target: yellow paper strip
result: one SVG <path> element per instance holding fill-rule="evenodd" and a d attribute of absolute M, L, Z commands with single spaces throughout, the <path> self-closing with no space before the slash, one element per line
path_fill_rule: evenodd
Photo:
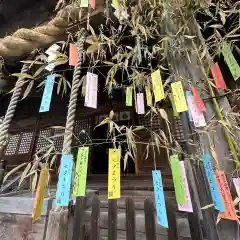
<path fill-rule="evenodd" d="M 179 117 L 179 113 L 177 112 L 175 103 L 173 99 L 173 97 L 174 96 L 170 95 L 170 99 L 172 104 L 173 112 L 173 116 L 177 118 Z"/>
<path fill-rule="evenodd" d="M 180 113 L 181 112 L 183 112 L 188 111 L 188 107 L 186 101 L 185 95 L 183 89 L 182 83 L 183 82 L 179 81 L 171 84 L 172 91 L 173 97 L 174 102 L 176 107 L 176 111 Z"/>
<path fill-rule="evenodd" d="M 131 87 L 127 87 L 126 90 L 126 106 L 132 106 L 132 96 L 133 88 Z"/>
<path fill-rule="evenodd" d="M 88 7 L 89 3 L 89 0 L 81 0 L 80 7 Z"/>
<path fill-rule="evenodd" d="M 159 68 L 158 70 L 157 70 L 151 74 L 153 87 L 153 90 L 155 98 L 155 102 L 161 101 L 161 100 L 165 98 L 164 94 L 164 90 L 161 77 Z"/>
<path fill-rule="evenodd" d="M 120 149 L 109 149 L 109 160 L 108 179 L 108 199 L 113 199 L 120 198 L 120 158 L 121 156 Z"/>
<path fill-rule="evenodd" d="M 119 0 L 112 0 L 112 7 L 116 9 L 120 8 L 119 7 Z"/>
<path fill-rule="evenodd" d="M 150 89 L 147 85 L 145 88 L 146 96 L 147 104 L 148 106 L 152 106 L 152 97 Z"/>
<path fill-rule="evenodd" d="M 33 221 L 40 219 L 42 211 L 44 198 L 46 188 L 48 184 L 49 175 L 49 171 L 47 167 L 43 167 L 40 173 L 40 175 L 37 188 L 35 200 L 34 199 L 34 204 L 32 214 Z"/>

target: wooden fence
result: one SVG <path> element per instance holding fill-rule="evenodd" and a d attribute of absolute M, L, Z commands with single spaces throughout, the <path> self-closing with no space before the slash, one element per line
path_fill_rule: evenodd
<path fill-rule="evenodd" d="M 86 224 L 85 214 L 86 214 L 85 208 L 87 199 L 84 197 L 77 197 L 74 213 L 71 240 L 98 240 L 102 239 L 115 240 L 119 239 L 117 235 L 118 231 L 117 225 L 118 217 L 118 211 L 117 200 L 108 200 L 108 220 L 107 231 L 107 237 L 105 234 L 104 238 L 100 237 L 100 213 L 101 203 L 98 195 L 94 195 L 91 204 L 91 214 L 90 218 Z M 146 237 L 142 239 L 151 240 L 158 240 L 161 235 L 157 235 L 156 230 L 156 217 L 154 199 L 146 198 L 144 201 L 143 213 L 145 217 L 145 229 L 142 229 L 142 232 L 145 232 Z M 137 239 L 136 232 L 137 234 L 136 224 L 135 203 L 132 198 L 126 198 L 125 201 L 125 208 L 124 206 L 126 216 L 125 217 L 125 232 L 126 236 L 121 236 L 121 239 L 132 240 Z M 167 212 L 168 218 L 169 228 L 165 231 L 167 231 L 167 235 L 162 239 L 174 240 L 178 240 L 177 224 L 175 212 L 173 207 L 170 202 L 171 201 L 166 201 Z M 49 239 L 66 239 L 61 237 L 57 238 L 54 238 L 55 233 L 46 233 L 49 235 Z M 66 234 L 63 230 L 62 234 Z"/>

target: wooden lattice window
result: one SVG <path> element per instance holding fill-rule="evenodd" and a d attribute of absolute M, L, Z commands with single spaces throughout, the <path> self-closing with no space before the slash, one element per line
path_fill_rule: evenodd
<path fill-rule="evenodd" d="M 151 118 L 150 114 L 146 116 L 144 115 L 138 115 L 139 123 L 140 126 L 143 126 L 149 129 L 150 130 L 154 131 L 158 131 L 161 127 L 162 129 L 162 121 L 160 117 L 159 116 L 155 116 Z"/>
<path fill-rule="evenodd" d="M 64 134 L 64 129 L 54 129 L 53 132 L 53 136 L 54 136 L 52 140 L 53 140 L 56 152 L 57 151 L 61 151 L 63 146 Z"/>
<path fill-rule="evenodd" d="M 27 133 L 22 133 L 21 135 L 20 146 L 19 144 L 18 154 L 25 154 L 29 152 L 30 150 L 33 134 L 33 132 L 25 132 Z"/>
<path fill-rule="evenodd" d="M 50 144 L 48 140 L 47 140 L 51 135 L 51 131 L 52 133 L 51 129 L 43 129 L 45 130 L 40 130 L 39 135 L 37 142 L 36 151 L 38 151 L 44 147 L 45 147 Z"/>
<path fill-rule="evenodd" d="M 90 118 L 86 118 L 86 119 L 77 120 L 75 123 L 74 130 L 74 134 L 77 142 L 81 143 L 85 143 L 89 141 L 89 138 L 91 138 L 90 134 L 91 132 L 91 120 Z"/>
<path fill-rule="evenodd" d="M 14 134 L 16 135 L 12 135 L 9 140 L 6 150 L 5 155 L 9 156 L 14 155 L 16 154 L 19 141 L 20 137 L 20 134 Z"/>

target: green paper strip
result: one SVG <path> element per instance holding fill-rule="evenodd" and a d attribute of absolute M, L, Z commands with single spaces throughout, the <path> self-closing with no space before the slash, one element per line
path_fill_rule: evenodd
<path fill-rule="evenodd" d="M 222 53 L 224 57 L 225 62 L 226 62 L 233 77 L 235 81 L 239 78 L 240 78 L 240 67 L 235 58 L 233 54 L 229 45 L 230 44 L 224 43 L 222 49 Z"/>
<path fill-rule="evenodd" d="M 133 88 L 131 87 L 127 87 L 126 90 L 126 106 L 132 106 L 132 94 Z"/>
<path fill-rule="evenodd" d="M 181 204 L 185 204 L 187 201 L 186 202 L 186 197 L 185 193 L 183 180 L 180 166 L 179 159 L 178 155 L 177 154 L 173 154 L 175 155 L 170 156 L 170 161 L 172 172 L 174 184 L 175 191 L 177 203 Z"/>
<path fill-rule="evenodd" d="M 86 190 L 86 181 L 87 175 L 88 161 L 89 147 L 80 147 L 78 150 L 77 160 L 75 177 L 74 181 L 73 196 L 85 196 Z"/>

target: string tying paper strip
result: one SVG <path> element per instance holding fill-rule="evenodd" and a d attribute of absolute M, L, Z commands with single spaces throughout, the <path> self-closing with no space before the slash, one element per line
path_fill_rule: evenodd
<path fill-rule="evenodd" d="M 54 83 L 55 77 L 55 75 L 48 75 L 46 81 L 45 80 L 45 85 L 43 94 L 42 98 L 39 112 L 48 112 L 50 108 L 50 106 L 52 95 Z"/>
<path fill-rule="evenodd" d="M 178 209 L 181 211 L 189 212 L 193 212 L 192 204 L 191 199 L 188 183 L 186 173 L 184 161 L 180 161 L 180 165 L 182 176 L 184 188 L 186 199 L 186 203 L 184 204 L 178 204 Z"/>
<path fill-rule="evenodd" d="M 191 116 L 195 127 L 202 127 L 206 126 L 206 123 L 205 118 L 203 114 L 204 113 L 200 111 L 197 105 L 194 96 L 190 93 L 192 92 L 188 91 L 186 93 L 188 108 L 189 106 L 189 113 Z"/>
<path fill-rule="evenodd" d="M 160 170 L 153 170 L 152 172 L 154 191 L 156 205 L 157 219 L 157 220 L 160 225 L 166 228 L 168 228 L 168 222 L 166 210 L 163 187 L 162 183 L 162 179 Z"/>
<path fill-rule="evenodd" d="M 108 178 L 108 199 L 115 199 L 120 198 L 120 160 L 121 154 L 120 149 L 109 149 L 109 159 Z"/>
<path fill-rule="evenodd" d="M 230 190 L 228 184 L 226 176 L 224 172 L 222 171 L 216 170 L 215 172 L 217 181 L 221 194 L 225 209 L 225 211 L 220 214 L 220 217 L 226 219 L 239 221 L 237 217 L 236 211 L 234 205 Z"/>
<path fill-rule="evenodd" d="M 217 184 L 216 177 L 213 168 L 211 160 L 211 156 L 209 153 L 205 153 L 203 157 L 203 161 L 204 167 L 208 182 L 212 198 L 215 209 L 220 210 L 218 211 L 224 212 L 225 210 L 225 209 L 220 192 L 219 188 Z"/>
<path fill-rule="evenodd" d="M 70 197 L 70 190 L 72 173 L 73 161 L 73 156 L 71 155 L 62 155 L 61 162 L 60 170 L 57 187 L 56 198 L 56 205 L 59 206 L 68 206 Z"/>
<path fill-rule="evenodd" d="M 77 160 L 75 176 L 74 181 L 73 196 L 85 196 L 86 190 L 86 183 L 87 175 L 88 163 L 89 147 L 79 147 L 78 150 Z"/>
<path fill-rule="evenodd" d="M 86 83 L 85 103 L 84 106 L 94 108 L 96 109 L 97 107 L 97 100 L 98 82 L 98 75 L 93 73 L 87 72 Z"/>

